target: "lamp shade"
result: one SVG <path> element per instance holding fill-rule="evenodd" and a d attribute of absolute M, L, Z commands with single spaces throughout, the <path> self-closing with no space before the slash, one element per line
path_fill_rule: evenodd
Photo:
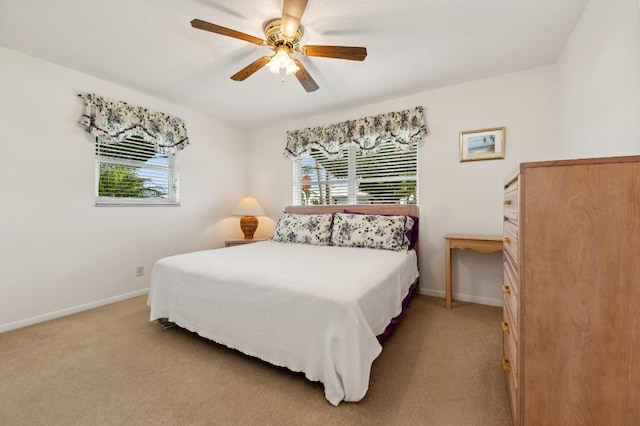
<path fill-rule="evenodd" d="M 249 196 L 242 199 L 231 212 L 232 215 L 245 216 L 261 216 L 265 214 L 258 202 L 254 197 Z"/>

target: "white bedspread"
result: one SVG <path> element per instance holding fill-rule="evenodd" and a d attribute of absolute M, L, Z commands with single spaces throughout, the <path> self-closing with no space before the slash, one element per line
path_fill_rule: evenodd
<path fill-rule="evenodd" d="M 372 363 L 382 350 L 376 336 L 382 333 L 392 318 L 400 314 L 402 301 L 418 275 L 415 252 L 289 244 L 266 241 L 220 249 L 203 251 L 169 257 L 159 260 L 153 268 L 148 303 L 151 309 L 151 320 L 165 318 L 202 336 L 273 364 L 304 373 L 309 380 L 323 382 L 327 401 L 336 406 L 342 401 L 359 401 L 367 393 Z"/>

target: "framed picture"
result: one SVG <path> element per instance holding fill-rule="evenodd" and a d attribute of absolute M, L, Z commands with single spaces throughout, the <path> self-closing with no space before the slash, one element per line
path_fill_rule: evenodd
<path fill-rule="evenodd" d="M 505 127 L 492 128 L 479 130 L 460 132 L 460 162 L 483 160 L 504 159 L 505 154 Z"/>

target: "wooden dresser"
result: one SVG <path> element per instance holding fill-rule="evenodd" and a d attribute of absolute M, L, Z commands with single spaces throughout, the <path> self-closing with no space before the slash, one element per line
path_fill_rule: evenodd
<path fill-rule="evenodd" d="M 514 423 L 520 425 L 640 425 L 640 156 L 544 162 L 524 163 L 504 181 L 504 265 L 503 360 Z"/>

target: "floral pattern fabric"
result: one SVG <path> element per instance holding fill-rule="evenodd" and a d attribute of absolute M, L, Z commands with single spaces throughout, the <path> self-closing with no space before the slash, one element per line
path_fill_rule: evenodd
<path fill-rule="evenodd" d="M 334 213 L 333 228 L 331 236 L 331 245 L 338 246 L 368 248 L 399 251 L 408 249 L 409 245 L 409 240 L 407 237 L 407 231 L 413 227 L 413 219 L 407 216 L 392 216 Z"/>
<path fill-rule="evenodd" d="M 154 143 L 156 152 L 160 153 L 175 152 L 184 148 L 189 144 L 185 124 L 182 119 L 159 112 L 150 111 L 142 107 L 133 106 L 121 101 L 116 101 L 93 94 L 83 94 L 79 95 L 85 102 L 85 110 L 79 122 L 90 133 L 106 143 L 117 144 L 132 136 L 137 136 Z"/>
<path fill-rule="evenodd" d="M 411 109 L 362 118 L 324 126 L 291 131 L 287 132 L 287 144 L 283 154 L 293 160 L 298 159 L 310 153 L 312 149 L 316 149 L 324 153 L 327 158 L 332 159 L 341 158 L 343 152 L 351 145 L 355 146 L 363 155 L 368 155 L 378 152 L 381 145 L 389 141 L 394 142 L 397 148 L 404 150 L 416 149 L 418 143 L 427 132 L 426 122 L 423 107 L 419 106 Z"/>
<path fill-rule="evenodd" d="M 270 239 L 271 241 L 289 243 L 298 243 L 314 245 L 329 245 L 331 234 L 333 215 L 331 214 L 309 215 L 282 213 L 278 221 L 273 235 Z"/>

